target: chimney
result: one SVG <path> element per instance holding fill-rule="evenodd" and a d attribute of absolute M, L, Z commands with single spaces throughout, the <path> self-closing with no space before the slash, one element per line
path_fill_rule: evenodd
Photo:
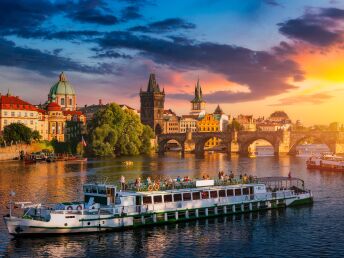
<path fill-rule="evenodd" d="M 102 103 L 102 99 L 99 99 L 99 105 L 104 105 Z"/>

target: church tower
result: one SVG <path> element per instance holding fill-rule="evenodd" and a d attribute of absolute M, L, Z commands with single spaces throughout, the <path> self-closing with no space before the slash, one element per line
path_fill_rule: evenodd
<path fill-rule="evenodd" d="M 203 100 L 202 89 L 198 78 L 195 88 L 195 96 L 193 100 L 191 102 L 192 106 L 190 114 L 192 115 L 196 115 L 200 117 L 204 116 L 205 114 L 205 106 L 206 102 Z"/>
<path fill-rule="evenodd" d="M 163 131 L 164 122 L 163 118 L 164 108 L 165 95 L 164 88 L 161 92 L 159 85 L 156 81 L 155 74 L 150 74 L 148 84 L 147 91 L 140 90 L 140 99 L 141 105 L 140 114 L 142 123 L 151 127 L 156 135 L 161 134 Z"/>

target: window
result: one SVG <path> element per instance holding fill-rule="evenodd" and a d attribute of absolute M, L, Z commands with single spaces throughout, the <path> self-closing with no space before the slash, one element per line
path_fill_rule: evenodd
<path fill-rule="evenodd" d="M 200 192 L 193 192 L 192 195 L 193 200 L 199 200 L 200 198 Z"/>
<path fill-rule="evenodd" d="M 209 192 L 207 191 L 203 191 L 201 192 L 202 198 L 203 199 L 208 199 L 209 197 Z"/>
<path fill-rule="evenodd" d="M 18 117 L 22 116 L 21 115 L 21 112 L 18 112 Z"/>
<path fill-rule="evenodd" d="M 25 112 L 24 116 L 27 117 L 27 112 Z"/>
<path fill-rule="evenodd" d="M 143 196 L 143 204 L 151 204 L 152 203 L 152 199 L 151 196 Z"/>
<path fill-rule="evenodd" d="M 32 121 L 31 119 L 30 124 L 33 125 L 33 120 Z"/>
<path fill-rule="evenodd" d="M 172 195 L 164 195 L 164 201 L 165 203 L 170 202 L 172 202 Z"/>
<path fill-rule="evenodd" d="M 33 117 L 33 113 L 30 113 L 30 116 Z"/>
<path fill-rule="evenodd" d="M 211 198 L 217 198 L 218 196 L 218 195 L 217 191 L 211 191 L 210 194 Z"/>
<path fill-rule="evenodd" d="M 69 99 L 69 105 L 72 105 L 73 101 L 72 99 Z"/>
<path fill-rule="evenodd" d="M 8 112 L 6 111 L 4 111 L 4 116 L 7 116 L 8 114 Z"/>
<path fill-rule="evenodd" d="M 220 190 L 219 193 L 219 197 L 226 197 L 226 191 L 224 190 Z"/>
<path fill-rule="evenodd" d="M 182 197 L 181 194 L 174 194 L 174 200 L 175 202 L 180 201 L 182 201 Z"/>
<path fill-rule="evenodd" d="M 4 123 L 6 126 L 7 124 L 7 120 L 5 118 Z"/>
<path fill-rule="evenodd" d="M 240 196 L 241 194 L 241 189 L 235 189 L 235 196 Z"/>
<path fill-rule="evenodd" d="M 191 199 L 191 193 L 184 193 L 183 196 L 183 200 L 186 201 L 190 201 Z"/>
<path fill-rule="evenodd" d="M 243 195 L 248 195 L 249 193 L 249 188 L 243 188 Z"/>
<path fill-rule="evenodd" d="M 60 103 L 61 101 L 61 105 L 65 105 L 65 99 L 63 98 L 62 97 Z"/>
<path fill-rule="evenodd" d="M 227 189 L 227 196 L 234 196 L 233 189 Z"/>
<path fill-rule="evenodd" d="M 11 116 L 14 117 L 15 116 L 15 112 L 11 112 Z"/>
<path fill-rule="evenodd" d="M 156 196 L 154 196 L 153 199 L 154 199 L 154 203 L 162 203 L 162 196 L 160 195 Z"/>

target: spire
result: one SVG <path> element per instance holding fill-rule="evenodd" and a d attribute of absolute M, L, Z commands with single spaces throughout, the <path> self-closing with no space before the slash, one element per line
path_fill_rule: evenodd
<path fill-rule="evenodd" d="M 11 96 L 10 89 L 8 88 L 7 96 Z"/>
<path fill-rule="evenodd" d="M 147 88 L 147 92 L 160 92 L 159 84 L 157 84 L 155 76 L 155 74 L 151 73 L 149 77 L 148 87 Z"/>
<path fill-rule="evenodd" d="M 59 75 L 59 81 L 64 82 L 68 81 L 67 80 L 66 75 L 65 76 L 64 72 L 60 72 L 62 73 Z"/>
<path fill-rule="evenodd" d="M 199 77 L 195 86 L 195 96 L 193 100 L 191 101 L 194 102 L 201 102 L 203 101 L 202 90 L 199 80 Z"/>
<path fill-rule="evenodd" d="M 218 103 L 216 110 L 215 108 L 214 114 L 224 114 L 223 110 L 222 109 L 219 105 Z"/>

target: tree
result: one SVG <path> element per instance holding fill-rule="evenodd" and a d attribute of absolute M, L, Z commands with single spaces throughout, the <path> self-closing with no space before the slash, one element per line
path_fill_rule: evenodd
<path fill-rule="evenodd" d="M 154 133 L 150 126 L 144 124 L 143 131 L 141 138 L 142 144 L 141 149 L 141 153 L 146 154 L 150 153 L 151 149 L 151 139 L 154 138 Z"/>
<path fill-rule="evenodd" d="M 40 141 L 42 137 L 41 137 L 40 133 L 36 130 L 34 130 L 31 135 L 32 139 L 36 141 Z"/>
<path fill-rule="evenodd" d="M 5 125 L 3 134 L 4 140 L 8 143 L 18 143 L 23 142 L 28 144 L 31 143 L 32 137 L 32 130 L 28 127 L 21 123 L 13 123 L 11 124 L 6 126 Z"/>
<path fill-rule="evenodd" d="M 147 141 L 147 137 L 150 137 L 151 135 L 140 121 L 139 117 L 136 114 L 129 110 L 123 110 L 116 104 L 110 104 L 96 112 L 89 124 L 89 133 L 87 138 L 89 139 L 88 151 L 95 156 L 104 156 L 137 155 L 141 153 L 146 153 L 147 146 L 150 149 L 150 141 Z"/>
<path fill-rule="evenodd" d="M 238 131 L 242 129 L 242 128 L 241 124 L 236 120 L 234 118 L 231 124 L 231 130 L 235 130 Z"/>

